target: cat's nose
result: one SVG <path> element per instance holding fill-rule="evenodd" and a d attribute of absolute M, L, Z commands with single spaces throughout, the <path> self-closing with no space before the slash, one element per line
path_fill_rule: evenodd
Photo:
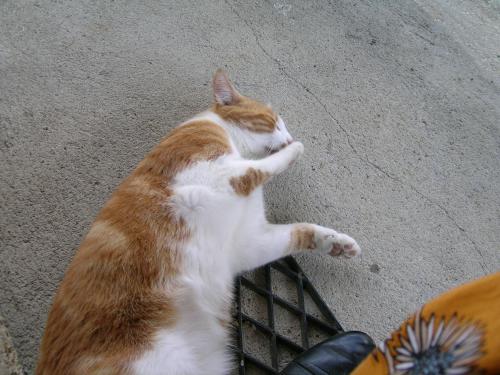
<path fill-rule="evenodd" d="M 286 143 L 286 145 L 291 145 L 289 144 L 293 143 L 293 139 L 290 137 L 291 138 L 287 138 Z"/>

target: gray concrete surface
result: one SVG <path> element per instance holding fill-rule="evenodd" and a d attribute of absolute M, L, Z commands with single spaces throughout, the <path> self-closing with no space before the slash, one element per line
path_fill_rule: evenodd
<path fill-rule="evenodd" d="M 1 184 L 0 313 L 6 318 L 25 370 L 32 372 L 49 303 L 72 255 L 101 205 L 119 182 L 168 129 L 207 106 L 210 99 L 209 78 L 217 66 L 226 67 L 243 93 L 272 102 L 285 117 L 293 134 L 307 146 L 303 160 L 267 188 L 270 218 L 278 222 L 305 220 L 332 226 L 357 238 L 365 252 L 362 259 L 346 261 L 319 257 L 298 259 L 345 327 L 364 330 L 380 340 L 407 315 L 429 298 L 446 289 L 500 268 L 500 137 L 499 128 L 500 80 L 499 1 L 403 0 L 399 1 L 299 0 L 241 1 L 49 1 L 5 0 L 0 3 L 0 78 Z"/>
<path fill-rule="evenodd" d="M 5 321 L 1 315 L 0 317 L 0 375 L 22 375 L 23 371 L 21 367 L 18 362 L 17 353 L 14 347 Z"/>

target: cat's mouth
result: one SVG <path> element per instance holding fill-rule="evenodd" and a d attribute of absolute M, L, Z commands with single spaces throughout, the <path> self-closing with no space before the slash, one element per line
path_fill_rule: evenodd
<path fill-rule="evenodd" d="M 269 149 L 269 153 L 272 154 L 273 154 L 281 150 L 293 142 L 293 140 L 288 140 L 288 141 L 279 145 Z"/>

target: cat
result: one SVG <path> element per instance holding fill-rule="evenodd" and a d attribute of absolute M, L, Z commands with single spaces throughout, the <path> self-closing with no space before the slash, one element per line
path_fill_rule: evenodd
<path fill-rule="evenodd" d="M 265 215 L 262 187 L 268 180 L 287 169 L 303 152 L 303 145 L 293 140 L 283 120 L 270 107 L 238 93 L 224 71 L 218 69 L 213 78 L 214 103 L 211 109 L 196 116 L 173 129 L 121 184 L 99 213 L 69 267 L 54 299 L 41 345 L 36 375 L 70 375 L 74 374 L 107 375 L 174 375 L 227 374 L 232 367 L 227 347 L 230 341 L 230 309 L 233 280 L 236 275 L 290 254 L 309 252 L 350 257 L 360 254 L 361 250 L 355 240 L 345 234 L 315 224 L 301 223 L 284 225 L 268 224 Z"/>

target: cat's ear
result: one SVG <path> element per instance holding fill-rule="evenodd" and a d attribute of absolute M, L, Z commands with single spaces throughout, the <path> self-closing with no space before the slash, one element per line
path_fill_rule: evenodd
<path fill-rule="evenodd" d="M 218 69 L 214 74 L 213 83 L 213 91 L 215 100 L 217 104 L 224 105 L 231 105 L 235 104 L 240 100 L 241 96 L 232 84 L 226 74 L 222 69 Z"/>

